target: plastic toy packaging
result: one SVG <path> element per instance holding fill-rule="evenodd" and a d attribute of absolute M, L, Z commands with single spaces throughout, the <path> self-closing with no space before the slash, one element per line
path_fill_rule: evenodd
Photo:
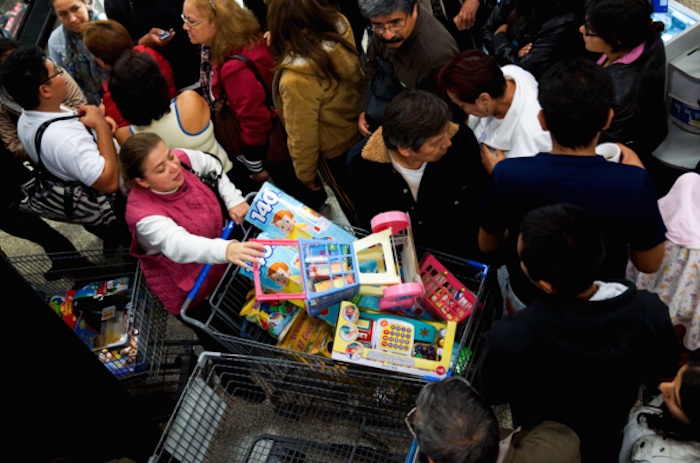
<path fill-rule="evenodd" d="M 344 243 L 350 243 L 355 240 L 355 236 L 267 181 L 262 186 L 254 198 L 245 219 L 250 224 L 267 233 L 270 238 L 277 239 L 330 239 Z"/>
<path fill-rule="evenodd" d="M 269 333 L 270 335 L 279 340 L 283 339 L 302 309 L 288 301 L 276 301 L 264 302 L 256 300 L 254 290 L 250 290 L 246 298 L 247 301 L 240 313 L 247 321 L 254 323 Z"/>
<path fill-rule="evenodd" d="M 65 320 L 83 342 L 90 348 L 94 350 L 123 346 L 129 342 L 131 321 L 130 314 L 131 287 L 129 277 L 123 277 L 102 282 L 93 282 L 77 290 L 69 290 L 61 309 Z"/>

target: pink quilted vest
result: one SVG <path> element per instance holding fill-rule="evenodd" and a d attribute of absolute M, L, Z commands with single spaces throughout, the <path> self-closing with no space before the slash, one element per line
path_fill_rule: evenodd
<path fill-rule="evenodd" d="M 221 235 L 223 224 L 220 206 L 214 193 L 195 175 L 183 169 L 184 183 L 176 192 L 168 195 L 158 194 L 135 184 L 129 192 L 127 201 L 126 220 L 132 236 L 131 254 L 139 259 L 142 271 L 149 288 L 153 291 L 168 311 L 176 315 L 180 315 L 181 308 L 204 264 L 194 263 L 177 263 L 162 255 L 146 255 L 140 246 L 136 234 L 136 224 L 144 218 L 153 215 L 169 217 L 192 234 L 216 239 Z M 191 305 L 193 307 L 206 298 L 214 289 L 226 268 L 226 264 L 217 264 L 213 266 Z M 183 151 L 173 150 L 183 163 L 191 165 L 188 157 Z"/>

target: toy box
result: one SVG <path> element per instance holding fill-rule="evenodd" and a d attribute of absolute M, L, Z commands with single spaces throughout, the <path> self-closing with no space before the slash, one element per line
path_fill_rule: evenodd
<path fill-rule="evenodd" d="M 343 243 L 350 243 L 355 240 L 355 236 L 270 183 L 266 182 L 262 186 L 252 201 L 251 206 L 245 218 L 247 222 L 261 230 L 268 233 L 270 237 L 280 239 L 330 239 Z"/>
<path fill-rule="evenodd" d="M 418 302 L 434 319 L 452 321 L 459 323 L 466 319 L 471 313 L 476 302 L 476 297 L 471 291 L 440 263 L 438 259 L 430 253 L 426 253 L 421 262 L 420 271 L 425 290 Z"/>
<path fill-rule="evenodd" d="M 301 310 L 299 307 L 288 301 L 275 301 L 263 302 L 256 299 L 254 291 L 252 290 L 248 293 L 246 305 L 241 309 L 240 315 L 244 317 L 248 321 L 254 323 L 262 328 L 277 340 L 283 339 Z"/>
<path fill-rule="evenodd" d="M 332 358 L 338 360 L 434 379 L 441 379 L 449 375 L 457 325 L 453 322 L 441 322 L 415 319 L 391 313 L 373 311 L 361 308 L 344 300 L 340 307 L 333 345 Z"/>
<path fill-rule="evenodd" d="M 351 244 L 343 243 L 338 243 L 332 240 L 310 240 L 300 239 L 299 244 L 301 263 L 301 272 L 306 292 L 307 312 L 313 316 L 318 316 L 320 312 L 331 305 L 353 297 L 359 291 L 359 281 L 356 262 Z"/>

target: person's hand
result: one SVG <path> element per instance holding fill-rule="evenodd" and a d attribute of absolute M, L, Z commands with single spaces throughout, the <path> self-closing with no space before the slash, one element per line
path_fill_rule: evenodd
<path fill-rule="evenodd" d="M 506 158 L 506 157 L 503 151 L 498 149 L 494 149 L 485 144 L 481 144 L 481 156 L 482 164 L 487 172 L 491 174 L 497 163 Z"/>
<path fill-rule="evenodd" d="M 110 126 L 110 131 L 111 129 L 112 136 L 115 136 L 117 131 L 119 127 L 117 123 L 113 118 L 109 116 L 105 116 L 106 121 L 107 121 Z"/>
<path fill-rule="evenodd" d="M 507 24 L 502 24 L 502 25 L 498 27 L 494 33 L 494 35 L 498 34 L 499 33 L 503 33 L 507 32 L 508 27 Z"/>
<path fill-rule="evenodd" d="M 259 262 L 260 258 L 264 257 L 264 247 L 261 243 L 253 242 L 239 242 L 234 240 L 229 243 L 226 249 L 226 258 L 228 262 L 242 267 L 248 270 L 252 270 L 251 264 L 254 262 Z"/>
<path fill-rule="evenodd" d="M 365 112 L 361 112 L 359 116 L 358 123 L 358 129 L 360 133 L 364 136 L 368 137 L 371 136 L 372 132 L 365 118 Z"/>
<path fill-rule="evenodd" d="M 103 124 L 109 125 L 109 123 L 106 119 L 102 111 L 99 107 L 92 105 L 83 105 L 78 108 L 77 113 L 80 116 L 79 121 L 89 128 L 96 129 L 98 125 Z M 111 131 L 111 125 L 110 128 Z"/>
<path fill-rule="evenodd" d="M 161 35 L 167 31 L 160 28 L 151 28 L 149 32 L 139 39 L 138 43 L 152 48 L 159 46 L 161 47 L 166 45 L 175 36 L 176 32 L 172 28 L 168 30 L 169 34 L 166 38 L 161 38 Z"/>
<path fill-rule="evenodd" d="M 518 51 L 518 58 L 522 58 L 524 56 L 530 51 L 532 47 L 532 43 L 529 43 L 524 46 Z"/>
<path fill-rule="evenodd" d="M 476 14 L 480 4 L 479 0 L 464 0 L 458 14 L 452 19 L 459 31 L 471 29 L 474 25 L 476 20 Z"/>
<path fill-rule="evenodd" d="M 237 225 L 241 224 L 243 219 L 247 213 L 250 207 L 249 203 L 245 201 L 229 209 L 228 211 L 231 218 Z"/>
<path fill-rule="evenodd" d="M 636 166 L 645 169 L 645 167 L 641 160 L 638 156 L 635 151 L 625 145 L 620 143 L 616 143 L 617 146 L 620 147 L 621 152 L 619 164 L 624 164 Z"/>

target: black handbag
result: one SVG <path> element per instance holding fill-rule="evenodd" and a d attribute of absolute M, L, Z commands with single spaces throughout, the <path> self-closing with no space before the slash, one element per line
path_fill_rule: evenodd
<path fill-rule="evenodd" d="M 380 56 L 376 56 L 376 63 L 378 72 L 372 79 L 370 83 L 365 112 L 365 119 L 372 132 L 381 126 L 383 113 L 388 102 L 404 90 L 404 86 L 400 83 L 395 74 L 392 66 L 390 62 Z"/>
<path fill-rule="evenodd" d="M 37 155 L 37 164 L 32 164 L 32 168 L 28 169 L 31 178 L 20 187 L 25 196 L 19 204 L 19 209 L 25 212 L 36 214 L 44 218 L 61 222 L 73 223 L 91 226 L 108 225 L 117 219 L 112 205 L 115 195 L 107 195 L 77 181 L 66 181 L 55 176 L 46 169 L 41 159 L 41 139 L 48 125 L 56 121 L 81 117 L 75 114 L 46 121 L 40 125 L 35 135 L 34 142 Z"/>

